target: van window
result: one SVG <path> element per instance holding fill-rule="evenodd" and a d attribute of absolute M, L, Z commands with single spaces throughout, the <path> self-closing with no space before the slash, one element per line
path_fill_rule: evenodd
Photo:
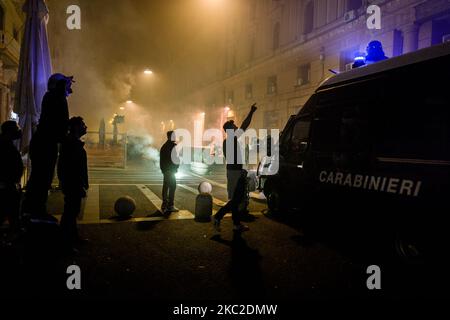
<path fill-rule="evenodd" d="M 300 153 L 305 151 L 306 144 L 308 143 L 309 131 L 311 122 L 309 118 L 304 118 L 297 120 L 297 121 L 294 125 L 291 138 L 289 151 L 295 153 Z"/>
<path fill-rule="evenodd" d="M 344 102 L 340 101 L 332 105 L 320 106 L 316 114 L 312 131 L 312 147 L 313 151 L 326 152 L 360 152 L 365 151 L 370 145 L 369 125 L 367 111 L 368 107 L 365 102 L 359 101 L 350 101 Z"/>

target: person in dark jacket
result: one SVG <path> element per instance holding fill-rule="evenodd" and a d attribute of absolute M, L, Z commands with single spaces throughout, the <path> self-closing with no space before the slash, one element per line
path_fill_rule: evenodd
<path fill-rule="evenodd" d="M 175 175 L 178 169 L 180 161 L 177 153 L 175 139 L 175 135 L 173 131 L 169 131 L 167 134 L 167 140 L 161 148 L 160 153 L 160 168 L 163 174 L 164 178 L 163 182 L 162 195 L 163 201 L 161 210 L 163 213 L 170 212 L 178 212 L 178 209 L 174 207 L 174 201 L 176 186 L 176 177 Z"/>
<path fill-rule="evenodd" d="M 225 215 L 230 212 L 232 213 L 233 227 L 233 232 L 244 232 L 249 230 L 249 226 L 241 224 L 241 220 L 242 216 L 239 207 L 244 199 L 246 191 L 246 187 L 247 171 L 241 169 L 239 178 L 237 180 L 236 185 L 234 189 L 232 197 L 215 215 L 213 220 L 215 231 L 220 232 L 221 230 L 220 225 L 222 220 Z"/>
<path fill-rule="evenodd" d="M 69 115 L 67 98 L 72 92 L 71 86 L 73 81 L 73 77 L 67 77 L 61 74 L 53 74 L 48 81 L 48 90 L 43 98 L 40 118 L 39 123 L 30 143 L 30 149 L 29 154 L 31 162 L 31 172 L 29 180 L 27 184 L 27 190 L 25 200 L 25 213 L 30 215 L 36 219 L 50 220 L 56 223 L 56 219 L 48 215 L 46 205 L 49 191 L 53 180 L 55 168 L 58 156 L 59 144 L 66 138 Z"/>
<path fill-rule="evenodd" d="M 20 182 L 24 168 L 21 156 L 13 142 L 21 138 L 22 132 L 16 121 L 6 121 L 1 125 L 0 144 L 0 225 L 2 225 L 5 219 L 8 218 L 11 230 L 17 231 L 19 227 L 20 190 Z"/>
<path fill-rule="evenodd" d="M 57 172 L 61 188 L 64 195 L 64 210 L 61 221 L 61 226 L 66 244 L 74 246 L 80 240 L 77 231 L 76 220 L 80 212 L 82 199 L 86 197 L 86 192 L 89 187 L 88 179 L 87 156 L 84 146 L 84 142 L 79 139 L 86 134 L 87 127 L 81 117 L 74 117 L 69 120 L 68 127 L 68 135 L 64 140 L 61 146 Z"/>

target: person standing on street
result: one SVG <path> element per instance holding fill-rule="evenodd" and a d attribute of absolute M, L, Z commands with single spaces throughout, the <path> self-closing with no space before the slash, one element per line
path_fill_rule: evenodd
<path fill-rule="evenodd" d="M 69 120 L 68 127 L 68 135 L 61 144 L 60 153 L 57 170 L 58 176 L 64 197 L 64 210 L 60 224 L 63 234 L 64 243 L 67 248 L 72 248 L 82 241 L 78 234 L 76 221 L 81 209 L 81 205 L 82 199 L 86 197 L 86 193 L 89 188 L 87 161 L 87 155 L 84 147 L 84 143 L 80 139 L 87 131 L 87 127 L 81 117 L 73 117 Z"/>
<path fill-rule="evenodd" d="M 164 213 L 178 212 L 179 211 L 174 205 L 174 201 L 176 186 L 176 177 L 175 175 L 179 167 L 180 160 L 177 152 L 175 140 L 175 135 L 174 131 L 167 131 L 167 140 L 161 148 L 160 153 L 160 168 L 162 172 L 164 177 L 162 191 L 162 197 L 163 201 L 162 205 L 161 210 Z"/>
<path fill-rule="evenodd" d="M 73 77 L 68 77 L 58 73 L 52 75 L 48 81 L 48 90 L 44 96 L 42 102 L 42 107 L 38 127 L 31 140 L 29 154 L 31 162 L 31 173 L 26 187 L 26 191 L 24 209 L 24 214 L 31 216 L 32 220 L 41 220 L 50 221 L 56 223 L 57 219 L 48 214 L 46 205 L 48 196 L 48 192 L 51 188 L 59 151 L 59 146 L 66 137 L 68 128 L 69 114 L 67 98 L 72 92 L 71 86 L 73 82 Z"/>
<path fill-rule="evenodd" d="M 257 111 L 256 103 L 251 106 L 251 110 L 243 122 L 240 128 L 235 125 L 233 120 L 227 121 L 222 128 L 227 132 L 227 137 L 223 142 L 223 152 L 226 159 L 227 185 L 227 189 L 229 202 L 224 207 L 220 209 L 213 220 L 215 229 L 218 231 L 220 230 L 220 221 L 226 213 L 231 211 L 234 226 L 233 231 L 248 231 L 248 227 L 240 223 L 242 216 L 244 212 L 248 214 L 247 203 L 244 204 L 244 208 L 240 208 L 246 197 L 246 187 L 247 171 L 243 169 L 244 158 L 242 154 L 242 148 L 240 143 L 238 140 L 249 126 L 251 122 L 253 115 Z"/>
<path fill-rule="evenodd" d="M 11 231 L 16 232 L 20 230 L 19 221 L 19 214 L 21 193 L 20 190 L 20 181 L 22 177 L 24 168 L 23 162 L 21 156 L 14 143 L 14 141 L 20 139 L 22 135 L 22 131 L 15 121 L 6 121 L 1 125 L 0 144 L 0 227 L 6 218 L 8 218 Z"/>
<path fill-rule="evenodd" d="M 241 224 L 241 213 L 239 210 L 239 206 L 244 199 L 246 191 L 247 170 L 240 170 L 240 176 L 237 181 L 236 186 L 232 198 L 222 207 L 219 210 L 215 215 L 213 219 L 214 227 L 217 232 L 221 231 L 220 225 L 222 220 L 225 215 L 230 212 L 232 213 L 233 227 L 233 232 L 244 232 L 249 230 L 248 226 Z"/>
<path fill-rule="evenodd" d="M 243 122 L 240 128 L 238 128 L 232 119 L 228 121 L 222 126 L 228 136 L 223 142 L 223 152 L 226 159 L 227 187 L 228 199 L 231 200 L 238 181 L 241 176 L 241 172 L 243 169 L 244 158 L 242 154 L 242 148 L 240 143 L 238 140 L 250 125 L 253 115 L 257 111 L 256 103 L 251 106 L 251 110 Z"/>

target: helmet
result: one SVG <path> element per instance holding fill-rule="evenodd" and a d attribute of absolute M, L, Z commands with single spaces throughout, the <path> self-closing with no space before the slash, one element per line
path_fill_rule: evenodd
<path fill-rule="evenodd" d="M 68 95 L 73 92 L 72 91 L 71 86 L 73 82 L 76 82 L 73 80 L 73 76 L 66 76 L 60 73 L 55 73 L 49 78 L 48 83 L 48 91 L 52 91 L 57 89 L 60 85 L 65 87 L 66 91 L 66 95 Z M 63 81 L 64 85 L 61 83 Z"/>

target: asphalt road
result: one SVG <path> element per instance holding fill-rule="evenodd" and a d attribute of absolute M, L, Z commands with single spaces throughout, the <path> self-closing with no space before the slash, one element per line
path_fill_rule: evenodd
<path fill-rule="evenodd" d="M 199 182 L 207 179 L 213 183 L 215 206 L 226 199 L 224 170 L 220 167 L 203 177 L 194 175 L 186 170 L 178 182 L 176 204 L 182 211 L 168 218 L 157 213 L 162 175 L 150 166 L 127 169 L 91 170 L 90 175 L 91 193 L 80 223 L 80 234 L 90 240 L 76 255 L 64 255 L 59 252 L 58 230 L 48 225 L 31 231 L 23 240 L 12 246 L 3 244 L 1 248 L 2 263 L 0 273 L 8 276 L 4 277 L 2 294 L 17 298 L 30 297 L 44 297 L 90 299 L 142 299 L 150 301 L 202 301 L 223 300 L 246 301 L 292 301 L 318 299 L 364 299 L 447 298 L 446 265 L 405 264 L 400 262 L 383 246 L 356 238 L 342 237 L 338 229 L 326 234 L 305 232 L 299 218 L 293 214 L 276 219 L 265 214 L 265 202 L 251 200 L 250 210 L 256 219 L 249 222 L 250 231 L 239 235 L 232 232 L 231 219 L 225 218 L 221 234 L 214 231 L 210 223 L 201 223 L 194 220 L 195 189 Z M 123 221 L 110 219 L 114 214 L 113 205 L 116 198 L 125 194 L 133 197 L 138 202 L 134 219 Z M 66 270 L 69 265 L 78 265 L 81 271 L 81 290 L 68 291 Z M 367 269 L 370 265 L 378 265 L 381 271 L 381 290 L 368 290 L 366 283 L 368 278 Z M 49 208 L 52 213 L 60 215 L 62 208 L 62 197 L 57 191 L 50 196 Z"/>

